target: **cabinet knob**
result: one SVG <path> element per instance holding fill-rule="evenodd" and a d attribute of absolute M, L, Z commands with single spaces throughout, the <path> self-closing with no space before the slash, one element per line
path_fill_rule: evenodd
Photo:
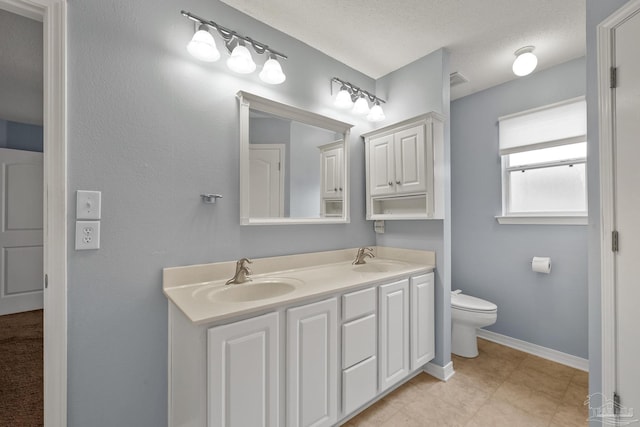
<path fill-rule="evenodd" d="M 388 186 L 392 186 L 393 184 L 390 180 L 388 183 Z"/>
<path fill-rule="evenodd" d="M 401 185 L 401 181 L 396 181 L 397 186 L 398 185 Z"/>
<path fill-rule="evenodd" d="M 336 188 L 334 188 L 334 192 L 337 192 L 339 190 Z"/>
<path fill-rule="evenodd" d="M 343 191 L 343 188 L 341 187 L 340 186 L 339 191 Z"/>

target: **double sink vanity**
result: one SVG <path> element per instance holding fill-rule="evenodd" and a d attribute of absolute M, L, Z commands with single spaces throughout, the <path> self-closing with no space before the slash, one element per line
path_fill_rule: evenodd
<path fill-rule="evenodd" d="M 435 256 L 433 252 L 381 247 L 374 247 L 370 257 L 357 257 L 367 262 L 353 265 L 358 249 L 350 249 L 258 259 L 244 263 L 228 262 L 163 269 L 163 290 L 169 301 L 169 426 L 333 426 L 345 421 L 418 373 L 434 357 L 434 277 Z"/>

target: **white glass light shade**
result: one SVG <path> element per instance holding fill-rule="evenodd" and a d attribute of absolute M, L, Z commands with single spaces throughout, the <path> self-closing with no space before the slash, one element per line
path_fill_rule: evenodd
<path fill-rule="evenodd" d="M 230 57 L 227 60 L 227 66 L 233 71 L 242 74 L 247 74 L 252 72 L 256 69 L 256 65 L 252 58 L 250 53 L 248 49 L 242 44 L 238 44 L 233 50 Z"/>
<path fill-rule="evenodd" d="M 343 86 L 338 93 L 336 97 L 334 102 L 334 106 L 340 109 L 347 109 L 352 107 L 353 103 L 352 98 L 351 100 L 351 95 L 345 86 Z"/>
<path fill-rule="evenodd" d="M 275 56 L 271 56 L 265 63 L 262 70 L 259 74 L 260 79 L 266 83 L 271 84 L 279 84 L 283 83 L 286 79 L 286 77 L 282 70 L 281 66 Z"/>
<path fill-rule="evenodd" d="M 379 104 L 380 103 L 376 103 L 371 109 L 368 115 L 367 116 L 367 120 L 371 122 L 379 122 L 384 120 L 385 116 L 383 110 Z"/>
<path fill-rule="evenodd" d="M 370 112 L 370 108 L 366 99 L 363 95 L 356 100 L 356 101 L 353 107 L 352 113 L 359 115 L 366 115 Z"/>
<path fill-rule="evenodd" d="M 515 75 L 520 76 L 525 76 L 529 74 L 534 71 L 537 65 L 537 58 L 531 51 L 527 51 L 519 54 L 518 55 L 516 51 L 517 56 L 513 64 L 512 69 Z"/>
<path fill-rule="evenodd" d="M 202 25 L 192 38 L 187 47 L 188 52 L 197 59 L 208 62 L 215 62 L 220 58 L 220 54 L 216 46 L 212 35 L 208 31 L 204 25 Z"/>

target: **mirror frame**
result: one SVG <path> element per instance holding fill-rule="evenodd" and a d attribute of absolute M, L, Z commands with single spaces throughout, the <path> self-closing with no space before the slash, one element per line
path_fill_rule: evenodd
<path fill-rule="evenodd" d="M 239 101 L 239 107 L 240 177 L 240 225 L 313 224 L 341 224 L 350 222 L 350 203 L 349 148 L 348 144 L 350 131 L 353 125 L 333 119 L 308 111 L 271 100 L 241 90 L 236 95 Z M 249 119 L 250 109 L 255 110 L 329 130 L 343 135 L 344 147 L 343 175 L 344 179 L 343 206 L 343 213 L 342 217 L 292 218 L 250 218 L 249 213 L 250 204 L 249 183 L 250 166 L 249 161 Z"/>

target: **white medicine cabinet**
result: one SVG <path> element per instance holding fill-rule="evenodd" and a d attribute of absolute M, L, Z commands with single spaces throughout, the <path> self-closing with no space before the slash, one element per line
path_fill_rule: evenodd
<path fill-rule="evenodd" d="M 432 112 L 398 123 L 362 135 L 365 141 L 366 181 L 366 217 L 370 220 L 415 219 L 442 219 L 444 215 L 444 117 L 437 113 Z"/>

